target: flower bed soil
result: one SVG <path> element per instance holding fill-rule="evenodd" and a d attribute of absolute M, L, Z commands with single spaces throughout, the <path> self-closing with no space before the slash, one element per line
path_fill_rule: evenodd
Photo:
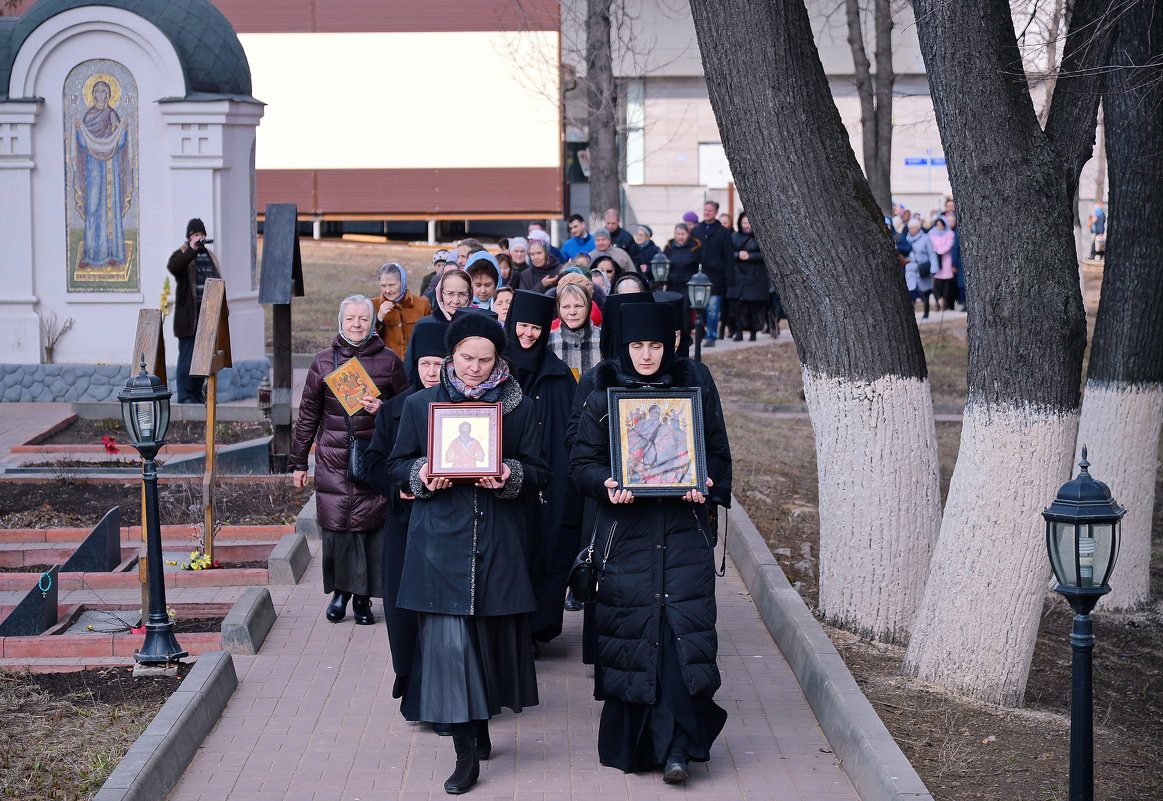
<path fill-rule="evenodd" d="M 104 668 L 62 673 L 0 673 L 0 765 L 0 798 L 80 800 L 92 797 L 193 666 L 181 664 L 177 678 L 133 678 L 131 667 Z"/>
<path fill-rule="evenodd" d="M 17 481 L 0 481 L 0 528 L 92 527 L 112 506 L 120 506 L 122 526 L 140 525 L 141 485 L 139 481 L 117 482 L 86 482 L 82 480 L 50 480 L 37 482 Z M 289 479 L 278 481 L 221 481 L 215 487 L 216 520 L 223 525 L 291 524 L 310 496 L 313 489 L 295 490 Z M 163 524 L 188 524 L 202 521 L 201 479 L 166 481 L 159 486 L 160 519 Z"/>
<path fill-rule="evenodd" d="M 122 453 L 133 453 L 123 421 L 114 419 L 77 419 L 66 427 L 35 444 L 40 445 L 78 444 L 87 445 L 101 445 L 103 436 L 111 436 Z M 218 445 L 233 444 L 264 436 L 266 432 L 264 424 L 252 422 L 218 422 L 215 428 L 215 440 Z M 197 444 L 205 442 L 206 427 L 204 422 L 175 420 L 170 423 L 166 437 L 167 444 Z"/>

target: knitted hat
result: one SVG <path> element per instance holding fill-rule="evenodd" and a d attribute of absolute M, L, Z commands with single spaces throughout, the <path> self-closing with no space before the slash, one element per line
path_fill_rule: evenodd
<path fill-rule="evenodd" d="M 577 272 L 566 272 L 561 275 L 557 283 L 558 293 L 560 297 L 562 287 L 575 285 L 585 292 L 588 298 L 592 298 L 593 290 L 593 283 L 585 276 Z"/>
<path fill-rule="evenodd" d="M 548 247 L 551 243 L 551 237 L 547 232 L 538 229 L 529 232 L 528 237 L 529 240 L 539 240 Z"/>
<path fill-rule="evenodd" d="M 189 239 L 189 237 L 196 233 L 207 234 L 207 230 L 202 220 L 198 218 L 193 218 L 188 221 L 186 228 L 186 238 Z"/>
<path fill-rule="evenodd" d="M 694 211 L 689 211 L 683 214 L 682 221 L 690 225 L 698 224 L 699 219 L 697 215 Z"/>
<path fill-rule="evenodd" d="M 450 255 L 449 251 L 441 249 L 436 251 L 432 258 L 433 266 L 439 262 L 446 262 L 450 260 Z M 455 257 L 451 260 L 455 261 Z"/>
<path fill-rule="evenodd" d="M 481 309 L 467 308 L 457 310 L 454 314 L 451 322 L 447 327 L 445 342 L 448 352 L 452 353 L 461 342 L 470 337 L 481 337 L 489 340 L 494 346 L 498 356 L 504 351 L 506 344 L 506 336 L 503 327 L 499 324 L 495 313 Z"/>
<path fill-rule="evenodd" d="M 646 233 L 647 238 L 653 238 L 653 231 L 651 227 L 647 225 L 641 224 L 636 227 L 636 231 L 641 230 Z"/>

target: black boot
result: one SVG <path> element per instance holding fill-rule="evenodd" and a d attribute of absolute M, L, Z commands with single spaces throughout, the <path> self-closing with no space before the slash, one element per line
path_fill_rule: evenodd
<path fill-rule="evenodd" d="M 743 336 L 742 331 L 736 331 L 732 338 L 733 341 L 738 342 L 743 341 Z"/>
<path fill-rule="evenodd" d="M 663 778 L 666 783 L 684 783 L 690 776 L 690 771 L 687 762 L 687 755 L 680 749 L 675 748 L 670 751 L 663 773 Z"/>
<path fill-rule="evenodd" d="M 370 597 L 362 595 L 354 595 L 352 598 L 352 609 L 354 616 L 354 623 L 361 625 L 369 625 L 373 624 L 377 621 L 372 613 Z"/>
<path fill-rule="evenodd" d="M 470 722 L 473 727 L 476 752 L 478 760 L 486 761 L 490 758 L 492 745 L 489 730 L 489 724 L 488 720 L 476 720 Z"/>
<path fill-rule="evenodd" d="M 457 723 L 452 725 L 453 730 L 452 737 L 456 754 L 456 764 L 455 769 L 444 785 L 445 791 L 450 794 L 461 794 L 467 792 L 477 781 L 479 777 L 479 762 L 477 758 L 474 743 L 473 723 Z"/>
<path fill-rule="evenodd" d="M 749 341 L 753 342 L 757 341 L 757 332 L 753 330 L 750 334 Z"/>
<path fill-rule="evenodd" d="M 343 620 L 346 615 L 348 601 L 352 598 L 351 593 L 340 591 L 335 591 L 332 600 L 328 606 L 326 612 L 326 618 L 333 623 Z"/>

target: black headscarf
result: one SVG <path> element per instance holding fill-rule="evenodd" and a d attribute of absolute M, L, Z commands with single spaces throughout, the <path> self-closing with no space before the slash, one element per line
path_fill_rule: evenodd
<path fill-rule="evenodd" d="M 669 305 L 674 315 L 674 330 L 682 333 L 675 350 L 675 358 L 689 358 L 690 336 L 690 315 L 687 296 L 682 293 L 657 290 L 652 293 L 655 303 Z"/>
<path fill-rule="evenodd" d="M 418 363 L 421 358 L 428 357 L 439 357 L 443 359 L 449 354 L 445 343 L 445 337 L 447 330 L 445 326 L 430 322 L 414 326 L 410 340 L 408 352 L 410 360 L 406 366 L 407 374 L 414 389 L 418 391 L 424 388 L 418 373 Z"/>
<path fill-rule="evenodd" d="M 663 384 L 669 382 L 669 370 L 674 360 L 674 321 L 673 312 L 669 305 L 653 303 L 642 304 L 631 303 L 622 305 L 620 310 L 621 326 L 621 340 L 619 356 L 621 371 L 626 377 L 644 384 Z M 660 342 L 663 346 L 663 354 L 658 371 L 648 377 L 637 374 L 630 356 L 630 343 L 641 342 Z"/>
<path fill-rule="evenodd" d="M 546 353 L 550 330 L 556 307 L 555 299 L 541 293 L 525 290 L 517 290 L 514 294 L 505 323 L 508 345 L 504 355 L 512 365 L 519 384 L 524 388 L 531 386 L 532 380 L 540 369 Z M 538 338 L 530 348 L 526 349 L 522 347 L 516 333 L 517 323 L 526 323 L 542 327 Z"/>
<path fill-rule="evenodd" d="M 616 359 L 621 344 L 620 333 L 620 308 L 629 303 L 654 303 L 654 297 L 648 293 L 631 293 L 624 295 L 609 295 L 604 303 L 599 346 L 602 359 Z"/>

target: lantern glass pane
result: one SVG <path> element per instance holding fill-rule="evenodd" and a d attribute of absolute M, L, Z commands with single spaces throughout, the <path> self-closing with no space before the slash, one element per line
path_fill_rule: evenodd
<path fill-rule="evenodd" d="M 122 417 L 126 432 L 132 442 L 138 442 L 135 426 L 135 420 L 133 414 L 133 404 L 129 402 L 122 402 L 121 407 Z"/>
<path fill-rule="evenodd" d="M 156 414 L 155 403 L 151 400 L 145 401 L 135 401 L 131 403 L 135 437 L 137 442 L 150 442 L 155 441 L 156 421 Z"/>
<path fill-rule="evenodd" d="M 1102 586 L 1106 584 L 1117 553 L 1115 549 L 1117 547 L 1114 534 L 1117 523 L 1093 523 L 1088 525 L 1089 535 L 1095 543 L 1095 551 L 1093 557 L 1093 568 L 1094 586 Z"/>
<path fill-rule="evenodd" d="M 157 413 L 156 436 L 156 441 L 164 441 L 168 429 L 170 414 L 170 403 L 168 398 L 161 398 L 156 401 Z"/>
<path fill-rule="evenodd" d="M 1068 587 L 1079 587 L 1079 570 L 1076 546 L 1076 526 L 1071 523 L 1059 522 L 1055 521 L 1048 524 L 1050 528 L 1049 535 L 1049 549 L 1052 567 L 1054 574 L 1060 585 Z"/>

